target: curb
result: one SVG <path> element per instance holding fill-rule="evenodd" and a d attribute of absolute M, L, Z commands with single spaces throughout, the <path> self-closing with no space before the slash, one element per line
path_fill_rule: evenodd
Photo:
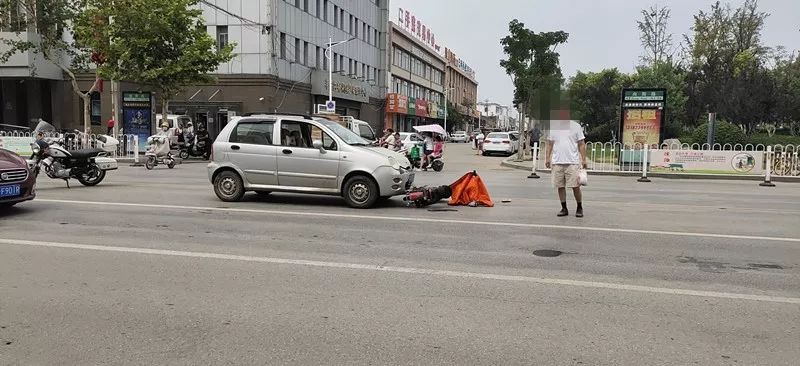
<path fill-rule="evenodd" d="M 731 180 L 752 181 L 764 181 L 764 176 L 747 175 L 702 174 L 682 173 L 666 173 L 648 172 L 647 176 L 656 178 L 673 179 Z M 501 166 L 531 172 L 531 161 L 526 161 L 518 162 L 509 158 L 501 162 Z M 610 176 L 633 177 L 637 177 L 641 176 L 641 172 L 623 172 L 601 171 L 589 171 L 592 176 Z M 800 183 L 800 177 L 783 177 L 773 176 L 771 180 L 774 182 Z M 550 170 L 537 169 L 537 172 L 550 174 Z"/>

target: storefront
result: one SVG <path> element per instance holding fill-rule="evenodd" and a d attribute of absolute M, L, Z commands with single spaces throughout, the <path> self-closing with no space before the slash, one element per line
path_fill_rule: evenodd
<path fill-rule="evenodd" d="M 414 98 L 395 93 L 391 93 L 387 95 L 385 128 L 391 128 L 401 132 L 409 132 L 413 131 L 413 126 L 438 123 L 443 124 L 444 110 L 438 104 L 421 99 Z"/>

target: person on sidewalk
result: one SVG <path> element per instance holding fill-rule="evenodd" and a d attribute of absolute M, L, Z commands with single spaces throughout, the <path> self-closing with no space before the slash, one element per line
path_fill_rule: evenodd
<path fill-rule="evenodd" d="M 107 122 L 107 135 L 111 136 L 113 133 L 114 128 L 116 123 L 113 117 L 111 117 Z"/>
<path fill-rule="evenodd" d="M 582 196 L 578 175 L 581 168 L 587 168 L 585 137 L 582 128 L 577 122 L 569 120 L 569 111 L 559 111 L 558 116 L 563 119 L 550 121 L 550 127 L 547 138 L 546 159 L 546 167 L 551 169 L 553 184 L 557 189 L 562 209 L 556 216 L 562 217 L 570 214 L 567 208 L 566 188 L 572 188 L 577 204 L 576 217 L 583 217 Z"/>

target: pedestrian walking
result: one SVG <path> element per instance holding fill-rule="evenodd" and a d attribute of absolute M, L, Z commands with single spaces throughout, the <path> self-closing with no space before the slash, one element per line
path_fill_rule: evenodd
<path fill-rule="evenodd" d="M 579 170 L 587 167 L 585 138 L 582 127 L 575 121 L 569 120 L 569 113 L 565 111 L 558 115 L 567 118 L 559 120 L 551 120 L 547 138 L 546 159 L 546 166 L 551 169 L 553 184 L 556 187 L 561 204 L 561 211 L 556 215 L 560 217 L 570 215 L 567 206 L 566 188 L 572 188 L 577 205 L 576 217 L 583 217 L 582 196 L 579 179 Z"/>
<path fill-rule="evenodd" d="M 111 117 L 107 122 L 107 135 L 112 135 L 116 123 L 113 117 Z"/>

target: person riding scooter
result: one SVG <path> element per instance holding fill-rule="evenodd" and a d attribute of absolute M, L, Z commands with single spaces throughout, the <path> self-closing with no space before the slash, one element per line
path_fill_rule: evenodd
<path fill-rule="evenodd" d="M 195 136 L 195 142 L 197 145 L 198 150 L 200 150 L 202 145 L 203 156 L 207 160 L 211 153 L 211 143 L 212 143 L 210 135 L 203 124 L 198 125 L 198 130 Z"/>

